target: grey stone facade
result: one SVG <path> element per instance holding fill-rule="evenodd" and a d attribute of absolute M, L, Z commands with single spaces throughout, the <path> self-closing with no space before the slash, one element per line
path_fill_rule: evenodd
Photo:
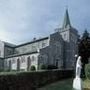
<path fill-rule="evenodd" d="M 1 57 L 0 61 L 4 61 L 2 62 L 2 66 L 4 69 L 17 70 L 22 70 L 26 71 L 30 69 L 29 68 L 33 65 L 37 68 L 35 69 L 38 70 L 38 66 L 42 64 L 48 66 L 48 65 L 52 65 L 57 66 L 59 69 L 72 68 L 70 69 L 74 68 L 75 57 L 74 57 L 77 52 L 77 46 L 78 34 L 77 30 L 72 27 L 69 19 L 68 10 L 66 10 L 64 21 L 62 28 L 57 28 L 55 33 L 50 34 L 48 37 L 46 37 L 39 39 L 34 40 L 30 42 L 25 43 L 25 44 L 18 45 L 8 44 L 10 43 L 0 41 L 0 57 Z"/>

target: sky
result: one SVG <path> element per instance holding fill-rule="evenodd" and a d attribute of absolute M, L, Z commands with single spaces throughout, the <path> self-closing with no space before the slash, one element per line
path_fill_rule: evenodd
<path fill-rule="evenodd" d="M 62 27 L 65 11 L 68 6 L 68 8 L 71 24 L 72 26 L 77 29 L 80 34 L 82 34 L 85 29 L 87 28 L 88 32 L 90 32 L 90 0 L 0 0 L 0 40 L 8 42 L 15 44 L 19 44 L 24 43 L 30 41 L 34 38 L 41 38 L 47 36 L 52 33 L 54 32 L 55 28 L 57 28 Z"/>

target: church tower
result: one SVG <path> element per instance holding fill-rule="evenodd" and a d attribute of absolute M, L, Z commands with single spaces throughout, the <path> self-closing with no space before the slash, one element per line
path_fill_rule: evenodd
<path fill-rule="evenodd" d="M 79 34 L 78 36 L 78 31 L 76 29 L 72 27 L 69 16 L 68 10 L 67 8 L 65 14 L 63 24 L 61 28 L 58 28 L 59 31 L 64 41 L 64 49 L 63 53 L 64 57 L 63 55 L 64 64 L 65 68 L 74 68 L 75 60 L 75 54 L 77 54 L 77 42 L 78 38 Z"/>

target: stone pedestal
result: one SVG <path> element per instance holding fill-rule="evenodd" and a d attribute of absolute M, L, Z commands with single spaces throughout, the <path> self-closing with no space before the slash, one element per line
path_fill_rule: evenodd
<path fill-rule="evenodd" d="M 76 90 L 83 90 L 83 86 L 82 79 L 78 77 L 76 77 L 73 81 L 73 89 Z"/>

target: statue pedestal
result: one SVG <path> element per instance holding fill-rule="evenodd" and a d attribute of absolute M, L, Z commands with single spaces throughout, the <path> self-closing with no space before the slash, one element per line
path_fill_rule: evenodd
<path fill-rule="evenodd" d="M 82 85 L 83 87 L 82 82 L 81 78 L 77 77 L 73 80 L 73 89 L 76 90 L 82 90 L 83 89 Z"/>

